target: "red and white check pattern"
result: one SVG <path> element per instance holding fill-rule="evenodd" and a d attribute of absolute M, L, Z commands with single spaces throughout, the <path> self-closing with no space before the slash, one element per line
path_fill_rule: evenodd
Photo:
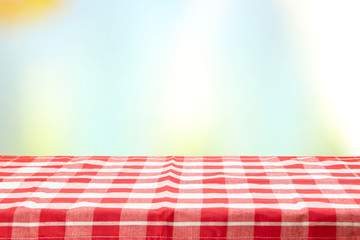
<path fill-rule="evenodd" d="M 102 240 L 106 239 L 143 240 L 189 239 L 196 240 L 214 239 L 221 240 L 269 240 L 273 239 L 292 240 L 360 239 L 360 157 L 206 157 L 106 157 L 102 156 L 84 157 L 34 157 L 0 156 L 0 239 L 17 239 L 28 240 L 37 239 L 56 240 L 61 239 Z"/>

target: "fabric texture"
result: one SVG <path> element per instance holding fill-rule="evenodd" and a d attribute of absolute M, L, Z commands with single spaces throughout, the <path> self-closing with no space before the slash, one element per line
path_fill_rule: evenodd
<path fill-rule="evenodd" d="M 154 240 L 172 239 L 177 240 L 207 240 L 211 239 L 224 240 L 260 240 L 271 239 L 291 240 L 360 239 L 360 157 L 256 157 L 252 156 L 194 157 L 179 157 L 175 156 L 157 157 L 61 156 L 52 157 L 0 156 L 0 240 L 15 239 L 31 240 L 36 239 L 101 240 L 105 239 Z"/>

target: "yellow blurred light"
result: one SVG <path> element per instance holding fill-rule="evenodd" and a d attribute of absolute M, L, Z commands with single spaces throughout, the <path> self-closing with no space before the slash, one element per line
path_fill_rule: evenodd
<path fill-rule="evenodd" d="M 8 22 L 12 23 L 17 22 L 22 22 L 35 17 L 41 16 L 49 10 L 53 8 L 59 0 L 0 0 L 0 22 Z"/>

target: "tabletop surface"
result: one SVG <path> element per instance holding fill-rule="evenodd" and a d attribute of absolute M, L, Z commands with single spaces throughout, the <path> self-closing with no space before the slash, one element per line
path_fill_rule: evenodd
<path fill-rule="evenodd" d="M 163 239 L 230 239 L 234 240 L 263 239 L 291 239 L 295 240 L 316 239 L 360 239 L 360 157 L 300 157 L 218 156 L 190 157 L 172 156 L 156 157 L 72 156 L 41 157 L 19 156 L 0 156 L 0 239 L 131 239 L 147 240 Z"/>

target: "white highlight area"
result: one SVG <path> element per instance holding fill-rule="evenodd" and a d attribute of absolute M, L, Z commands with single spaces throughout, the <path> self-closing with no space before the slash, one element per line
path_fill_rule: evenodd
<path fill-rule="evenodd" d="M 294 1 L 278 0 L 281 6 L 285 7 L 292 21 L 293 35 L 296 40 L 309 72 L 309 85 L 315 85 L 314 94 L 318 99 L 318 108 L 324 111 L 320 114 L 325 114 L 326 124 L 340 128 L 340 131 L 347 147 L 346 151 L 352 155 L 359 154 L 360 134 L 359 121 L 360 123 L 360 112 L 357 108 L 360 103 L 360 29 L 360 1 L 356 0 L 346 0 L 342 1 L 332 0 L 312 0 Z"/>
<path fill-rule="evenodd" d="M 196 129 L 205 121 L 212 117 L 214 104 L 216 87 L 214 83 L 214 67 L 215 63 L 212 60 L 214 52 L 212 52 L 213 44 L 217 34 L 217 27 L 220 23 L 229 0 L 193 0 L 187 2 L 188 6 L 183 18 L 180 19 L 176 32 L 176 42 L 169 67 L 165 84 L 165 97 L 166 101 L 164 110 L 167 114 L 166 123 L 171 131 L 177 131 L 175 127 L 183 127 L 192 130 Z"/>

